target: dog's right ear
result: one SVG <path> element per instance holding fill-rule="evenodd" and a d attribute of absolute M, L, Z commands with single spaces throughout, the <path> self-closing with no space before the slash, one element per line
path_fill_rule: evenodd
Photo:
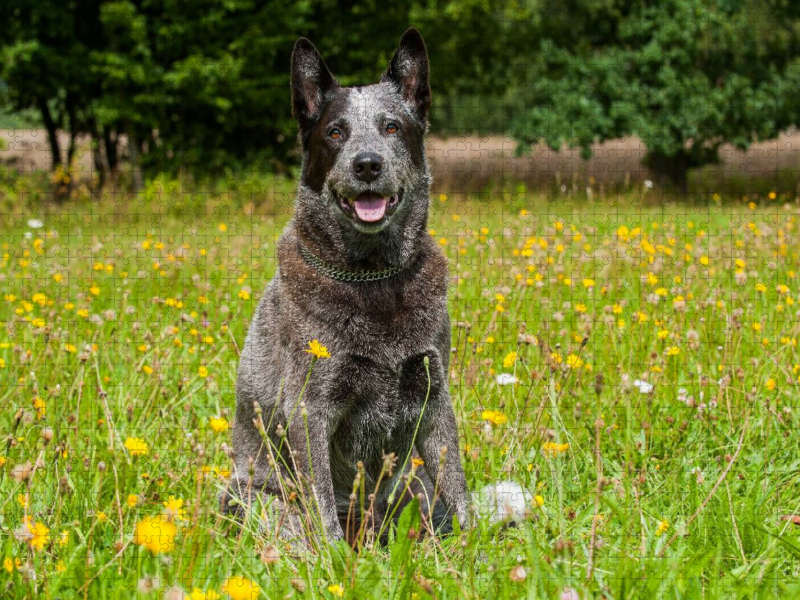
<path fill-rule="evenodd" d="M 326 94 L 330 91 L 339 87 L 339 85 L 313 44 L 307 38 L 300 38 L 296 43 L 292 54 L 291 65 L 292 109 L 294 118 L 298 121 L 301 131 L 305 131 L 312 126 L 319 117 Z"/>

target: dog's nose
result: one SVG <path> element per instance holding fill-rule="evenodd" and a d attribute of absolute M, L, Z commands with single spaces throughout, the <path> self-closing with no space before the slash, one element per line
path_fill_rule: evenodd
<path fill-rule="evenodd" d="M 357 179 L 364 182 L 369 183 L 378 178 L 382 169 L 383 158 L 379 154 L 372 152 L 361 152 L 354 157 L 353 164 L 353 170 Z"/>

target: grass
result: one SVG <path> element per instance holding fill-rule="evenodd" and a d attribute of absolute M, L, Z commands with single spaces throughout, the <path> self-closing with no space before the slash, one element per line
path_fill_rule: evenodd
<path fill-rule="evenodd" d="M 714 199 L 689 205 L 659 204 L 645 189 L 605 198 L 538 197 L 521 188 L 494 195 L 434 197 L 429 228 L 451 260 L 453 340 L 451 391 L 462 438 L 461 453 L 471 491 L 507 479 L 528 490 L 526 515 L 519 527 L 507 528 L 483 518 L 461 535 L 413 540 L 420 516 L 408 511 L 388 545 L 360 549 L 322 545 L 310 555 L 294 556 L 277 540 L 259 533 L 255 514 L 240 527 L 218 512 L 217 495 L 226 482 L 238 352 L 261 292 L 275 271 L 274 243 L 291 213 L 291 185 L 273 179 L 228 194 L 224 182 L 203 191 L 157 181 L 136 198 L 86 198 L 76 192 L 70 205 L 47 204 L 49 184 L 28 176 L 8 179 L 0 190 L 2 255 L 0 259 L 0 429 L 5 435 L 0 452 L 0 587 L 3 597 L 20 598 L 218 597 L 249 598 L 724 598 L 793 597 L 800 593 L 800 528 L 786 517 L 800 514 L 800 447 L 797 436 L 798 352 L 798 202 L 793 198 Z M 257 584 L 260 596 L 250 595 L 232 576 Z M 513 375 L 517 383 L 499 385 L 500 374 Z"/>

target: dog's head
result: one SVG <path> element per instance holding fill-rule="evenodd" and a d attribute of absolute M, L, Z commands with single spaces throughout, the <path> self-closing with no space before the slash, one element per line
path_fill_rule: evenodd
<path fill-rule="evenodd" d="M 296 43 L 292 57 L 291 78 L 293 114 L 299 124 L 303 153 L 303 165 L 298 200 L 298 223 L 326 238 L 349 256 L 357 258 L 380 247 L 393 247 L 407 255 L 403 238 L 409 238 L 409 229 L 423 230 L 427 217 L 430 178 L 425 157 L 424 140 L 431 97 L 428 79 L 428 57 L 422 38 L 417 30 L 411 28 L 404 35 L 380 83 L 363 87 L 344 88 L 340 86 L 313 45 L 303 37 Z M 398 256 L 392 262 L 402 262 L 404 256 Z"/>

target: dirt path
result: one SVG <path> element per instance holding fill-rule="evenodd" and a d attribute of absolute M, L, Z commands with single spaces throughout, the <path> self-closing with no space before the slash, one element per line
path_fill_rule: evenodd
<path fill-rule="evenodd" d="M 615 140 L 594 146 L 593 159 L 581 160 L 579 149 L 552 151 L 543 146 L 523 157 L 513 158 L 515 143 L 510 138 L 473 136 L 460 138 L 429 138 L 427 145 L 435 180 L 434 191 L 445 190 L 471 191 L 484 189 L 493 181 L 508 179 L 524 182 L 529 189 L 549 189 L 552 185 L 585 186 L 593 177 L 595 182 L 612 185 L 626 181 L 642 181 L 650 178 L 650 172 L 640 163 L 646 149 L 637 138 Z M 774 141 L 756 144 L 744 153 L 726 145 L 721 152 L 722 164 L 708 170 L 710 187 L 721 185 L 733 178 L 800 179 L 800 132 L 787 132 Z M 0 151 L 0 160 L 24 171 L 50 168 L 51 158 L 44 130 L 0 130 L 0 136 L 6 141 L 6 150 Z M 88 137 L 83 137 L 78 142 L 77 168 L 88 174 L 93 169 Z M 63 131 L 60 136 L 62 147 L 66 148 L 68 137 Z"/>

